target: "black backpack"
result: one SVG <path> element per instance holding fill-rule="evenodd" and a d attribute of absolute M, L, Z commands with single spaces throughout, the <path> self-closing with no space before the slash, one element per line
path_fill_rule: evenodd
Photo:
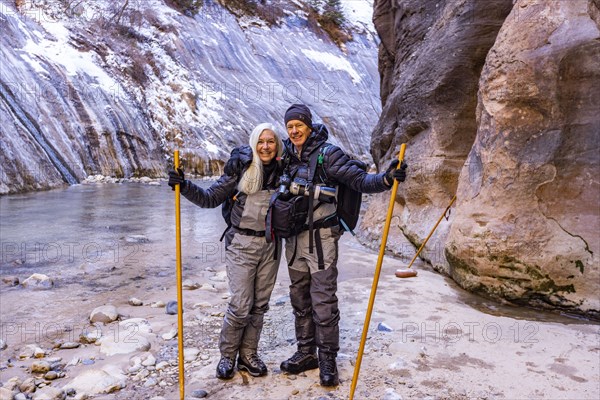
<path fill-rule="evenodd" d="M 336 211 L 339 221 L 340 228 L 355 235 L 353 231 L 356 227 L 360 214 L 362 199 L 362 193 L 357 191 L 342 183 L 338 183 L 337 196 Z M 323 168 L 323 162 L 325 153 L 331 145 L 327 144 L 321 148 L 320 153 L 312 153 L 311 158 L 316 157 L 316 162 L 315 175 L 317 175 L 317 168 L 319 168 L 321 173 L 318 175 L 326 180 L 326 172 Z M 351 158 L 350 163 L 365 171 L 367 170 L 367 166 L 364 162 Z M 314 161 L 310 161 L 311 165 Z"/>

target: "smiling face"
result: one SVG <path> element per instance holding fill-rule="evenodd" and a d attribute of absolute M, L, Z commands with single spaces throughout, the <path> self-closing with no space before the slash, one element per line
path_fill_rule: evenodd
<path fill-rule="evenodd" d="M 291 120 L 286 123 L 287 132 L 292 143 L 299 150 L 301 150 L 304 144 L 310 135 L 312 129 L 303 122 L 299 120 Z"/>
<path fill-rule="evenodd" d="M 277 153 L 277 141 L 275 137 L 275 134 L 272 130 L 266 129 L 260 134 L 256 148 L 259 157 L 263 164 L 269 164 L 275 157 Z"/>

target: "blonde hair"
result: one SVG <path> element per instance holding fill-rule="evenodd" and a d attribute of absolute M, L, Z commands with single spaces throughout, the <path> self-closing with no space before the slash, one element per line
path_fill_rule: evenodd
<path fill-rule="evenodd" d="M 260 135 L 266 130 L 270 130 L 274 132 L 277 148 L 276 157 L 281 157 L 283 150 L 283 144 L 280 136 L 273 125 L 269 123 L 262 123 L 254 128 L 249 138 L 249 144 L 252 150 L 252 162 L 243 174 L 238 184 L 237 189 L 242 192 L 248 194 L 256 193 L 262 189 L 263 179 L 263 165 L 256 149 Z"/>

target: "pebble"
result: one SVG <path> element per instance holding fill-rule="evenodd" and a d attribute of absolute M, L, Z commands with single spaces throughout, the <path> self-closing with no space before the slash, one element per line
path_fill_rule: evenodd
<path fill-rule="evenodd" d="M 380 322 L 377 327 L 378 332 L 379 331 L 386 332 L 392 332 L 393 330 L 392 328 L 383 322 Z"/>
<path fill-rule="evenodd" d="M 84 365 L 91 365 L 95 363 L 95 361 L 91 359 L 85 359 L 80 362 Z"/>
<path fill-rule="evenodd" d="M 199 308 L 207 308 L 212 307 L 212 304 L 209 302 L 205 301 L 203 302 L 195 303 L 193 306 L 194 309 Z"/>
<path fill-rule="evenodd" d="M 287 378 L 290 380 L 295 380 L 297 379 L 296 375 L 287 375 Z"/>
<path fill-rule="evenodd" d="M 19 393 L 14 396 L 14 400 L 27 400 L 27 399 L 26 395 L 22 393 Z"/>
<path fill-rule="evenodd" d="M 199 288 L 200 286 L 200 284 L 196 282 L 186 279 L 182 284 L 182 289 L 185 290 L 195 290 Z"/>
<path fill-rule="evenodd" d="M 126 237 L 125 241 L 129 243 L 147 243 L 151 241 L 144 235 L 131 235 L 127 237 Z"/>
<path fill-rule="evenodd" d="M 44 350 L 38 347 L 34 350 L 34 358 L 43 358 L 45 355 L 46 354 Z"/>
<path fill-rule="evenodd" d="M 177 329 L 176 328 L 172 328 L 169 332 L 166 333 L 161 336 L 164 340 L 170 340 L 176 337 L 178 333 Z"/>
<path fill-rule="evenodd" d="M 170 315 L 177 315 L 178 313 L 178 305 L 177 301 L 171 300 L 173 301 L 169 301 L 166 307 L 166 313 Z"/>
<path fill-rule="evenodd" d="M 217 292 L 217 290 L 213 285 L 209 283 L 204 283 L 200 288 L 200 290 L 204 290 L 212 292 Z"/>
<path fill-rule="evenodd" d="M 58 378 L 58 373 L 54 371 L 49 371 L 44 375 L 44 379 L 49 380 L 54 380 Z"/>
<path fill-rule="evenodd" d="M 142 306 L 143 304 L 143 303 L 140 299 L 133 297 L 128 300 L 128 304 L 132 306 Z"/>
<path fill-rule="evenodd" d="M 80 343 L 74 342 L 66 342 L 62 344 L 61 343 L 60 349 L 72 349 L 80 347 Z"/>
<path fill-rule="evenodd" d="M 144 384 L 143 386 L 146 387 L 151 387 L 156 386 L 158 382 L 157 381 L 155 378 L 149 378 Z"/>
<path fill-rule="evenodd" d="M 170 366 L 170 365 L 167 361 L 163 361 L 156 364 L 156 370 L 163 370 Z"/>
<path fill-rule="evenodd" d="M 155 302 L 150 305 L 151 308 L 162 308 L 166 306 L 166 304 L 162 301 L 158 300 L 160 301 Z"/>
<path fill-rule="evenodd" d="M 199 390 L 194 390 L 191 394 L 192 397 L 195 398 L 203 398 L 207 397 L 208 394 L 207 391 L 201 389 Z"/>
<path fill-rule="evenodd" d="M 156 358 L 151 354 L 150 354 L 145 358 L 147 359 L 143 360 L 141 364 L 144 366 L 154 366 L 156 363 Z"/>
<path fill-rule="evenodd" d="M 295 389 L 292 391 L 292 395 L 295 395 L 299 394 L 299 390 L 297 389 Z"/>
<path fill-rule="evenodd" d="M 4 350 L 8 347 L 6 342 L 4 340 L 0 339 L 0 350 Z"/>

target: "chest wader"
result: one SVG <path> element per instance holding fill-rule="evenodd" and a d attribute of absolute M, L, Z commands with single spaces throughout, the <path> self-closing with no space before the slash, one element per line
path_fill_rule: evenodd
<path fill-rule="evenodd" d="M 323 169 L 324 154 L 328 146 L 321 148 L 319 153 L 314 152 L 310 154 L 307 175 L 308 205 L 308 221 L 303 230 L 308 230 L 309 234 L 309 253 L 313 255 L 313 248 L 316 248 L 319 270 L 323 270 L 325 267 L 322 240 L 320 230 L 340 225 L 336 212 L 330 215 L 316 221 L 314 221 L 314 212 L 324 203 L 320 203 L 314 206 L 315 188 L 314 179 L 317 175 L 317 168 Z M 288 262 L 288 268 L 292 265 L 296 257 L 297 251 L 297 241 L 296 239 L 292 256 Z"/>
<path fill-rule="evenodd" d="M 279 257 L 278 246 L 274 243 L 268 244 L 264 238 L 265 226 L 265 217 L 271 192 L 264 190 L 250 195 L 238 196 L 237 201 L 241 204 L 234 204 L 234 207 L 243 207 L 239 220 L 232 220 L 232 226 L 230 232 L 232 239 L 226 251 L 226 266 L 230 290 L 232 294 L 224 319 L 219 341 L 219 348 L 222 356 L 233 357 L 238 353 L 245 355 L 256 354 L 264 317 L 275 282 L 277 274 Z"/>

